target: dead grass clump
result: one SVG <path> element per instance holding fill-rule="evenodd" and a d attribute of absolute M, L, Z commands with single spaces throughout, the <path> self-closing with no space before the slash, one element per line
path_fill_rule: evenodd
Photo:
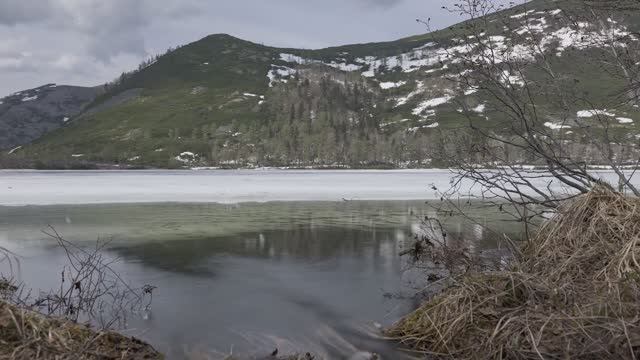
<path fill-rule="evenodd" d="M 52 318 L 8 304 L 0 300 L 0 359 L 134 359 L 162 359 L 162 356 L 149 345 L 133 338 L 128 338 L 113 332 L 103 331 L 97 332 L 85 326 L 66 320 Z"/>
<path fill-rule="evenodd" d="M 546 274 L 557 280 L 571 278 L 585 281 L 590 279 L 615 283 L 629 276 L 636 276 L 640 267 L 640 248 L 637 244 L 640 240 L 640 199 L 629 198 L 602 188 L 598 188 L 588 194 L 577 198 L 560 209 L 557 215 L 542 227 L 534 240 L 527 245 L 524 250 L 525 260 L 522 265 L 523 271 Z"/>
<path fill-rule="evenodd" d="M 635 359 L 640 353 L 640 199 L 627 197 L 599 187 L 587 194 L 577 198 L 560 209 L 557 215 L 541 228 L 535 238 L 522 249 L 522 259 L 510 265 L 507 270 L 470 273 L 452 279 L 452 285 L 396 324 L 388 331 L 389 335 L 415 350 L 437 356 L 460 359 L 565 359 L 569 358 L 592 359 Z"/>

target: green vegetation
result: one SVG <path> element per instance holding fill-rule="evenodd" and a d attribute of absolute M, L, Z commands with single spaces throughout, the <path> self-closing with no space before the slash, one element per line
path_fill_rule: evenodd
<path fill-rule="evenodd" d="M 45 136 L 19 152 L 21 156 L 39 159 L 44 164 L 82 160 L 95 163 L 172 168 L 201 166 L 234 167 L 274 166 L 355 167 L 378 168 L 446 166 L 452 151 L 462 151 L 455 144 L 474 137 L 468 122 L 502 131 L 511 128 L 510 118 L 492 104 L 493 99 L 482 92 L 466 94 L 460 89 L 456 75 L 464 69 L 455 63 L 444 63 L 431 53 L 414 50 L 421 47 L 446 49 L 458 46 L 460 40 L 469 37 L 471 22 L 464 22 L 446 29 L 390 42 L 351 45 L 317 50 L 281 49 L 260 45 L 221 34 L 213 35 L 163 54 L 105 86 L 105 93 L 66 126 Z M 589 108 L 606 108 L 625 86 L 624 82 L 603 69 L 601 48 L 570 48 L 552 59 L 554 68 L 567 80 L 566 90 L 588 96 L 592 103 L 559 104 L 545 86 L 543 69 L 533 66 L 525 72 L 531 83 L 540 119 L 554 123 L 563 122 L 565 115 Z M 510 16 L 531 10 L 573 9 L 575 1 L 552 2 L 537 0 L 472 21 L 481 24 L 486 35 L 505 37 L 515 45 L 528 40 L 516 32 L 526 19 Z M 611 124 L 611 131 L 633 139 L 640 116 L 638 109 L 630 107 L 621 116 L 639 119 L 635 123 Z M 640 23 L 633 15 L 619 13 L 619 21 L 636 31 Z M 424 101 L 448 97 L 425 111 L 417 110 Z M 566 138 L 579 144 L 586 141 L 575 134 L 566 134 Z M 526 154 L 513 153 L 512 157 L 525 161 Z M 290 54 L 301 58 L 288 59 L 280 54 Z M 425 61 L 414 69 L 406 66 Z M 483 111 L 470 111 L 482 105 Z"/>

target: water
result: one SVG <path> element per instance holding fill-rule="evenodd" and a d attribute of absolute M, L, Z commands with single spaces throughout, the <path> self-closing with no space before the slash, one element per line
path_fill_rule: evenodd
<path fill-rule="evenodd" d="M 422 216 L 435 214 L 423 201 L 342 201 L 338 202 L 282 202 L 225 204 L 125 204 L 0 207 L 0 244 L 20 254 L 19 278 L 36 289 L 47 289 L 57 282 L 65 257 L 54 241 L 40 231 L 50 225 L 72 242 L 89 246 L 98 238 L 112 241 L 107 249 L 109 255 L 120 259 L 117 269 L 134 284 L 152 284 L 157 286 L 150 319 L 132 318 L 125 333 L 151 341 L 157 348 L 178 359 L 202 353 L 211 356 L 228 352 L 233 348 L 235 353 L 265 353 L 276 347 L 284 351 L 310 351 L 338 358 L 359 350 L 375 351 L 396 358 L 392 344 L 375 339 L 375 323 L 389 325 L 416 305 L 412 297 L 420 285 L 407 269 L 409 264 L 396 254 L 407 245 L 418 228 Z M 457 218 L 447 222 L 453 236 L 471 239 L 488 248 L 495 246 L 494 239 Z M 485 216 L 484 221 L 493 222 L 495 217 Z"/>
<path fill-rule="evenodd" d="M 413 235 L 420 231 L 420 218 L 438 216 L 444 221 L 450 239 L 461 239 L 477 249 L 491 249 L 497 246 L 496 236 L 484 230 L 482 224 L 519 236 L 517 225 L 501 220 L 496 210 L 474 205 L 471 210 L 481 224 L 472 224 L 460 218 L 436 212 L 425 200 L 437 197 L 427 184 L 436 183 L 446 186 L 450 177 L 446 171 L 280 172 L 239 171 L 235 172 L 52 172 L 4 171 L 0 173 L 0 245 L 20 254 L 20 266 L 14 274 L 37 292 L 59 284 L 60 270 L 67 260 L 63 252 L 42 230 L 52 226 L 70 242 L 92 247 L 96 240 L 110 241 L 105 253 L 119 262 L 114 267 L 134 285 L 157 285 L 150 316 L 132 316 L 124 333 L 150 341 L 170 359 L 195 358 L 220 358 L 232 350 L 236 354 L 267 354 L 277 347 L 283 352 L 310 351 L 336 360 L 360 350 L 379 352 L 385 358 L 402 359 L 392 343 L 380 340 L 376 324 L 388 326 L 417 305 L 413 295 L 425 286 L 422 275 L 411 270 L 408 261 L 397 253 L 412 243 Z M 4 262 L 2 272 L 9 271 Z"/>

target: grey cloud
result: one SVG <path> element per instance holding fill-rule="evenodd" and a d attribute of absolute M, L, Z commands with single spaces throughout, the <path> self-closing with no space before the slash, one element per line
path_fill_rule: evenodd
<path fill-rule="evenodd" d="M 86 43 L 87 51 L 98 60 L 108 62 L 114 56 L 121 53 L 128 53 L 140 56 L 146 55 L 144 37 L 142 31 L 149 22 L 154 13 L 147 8 L 157 6 L 157 1 L 141 0 L 132 1 L 127 0 L 3 0 L 0 3 L 0 24 L 14 26 L 18 25 L 31 26 L 38 24 L 59 30 L 77 34 L 78 38 Z M 174 7 L 172 9 L 184 11 L 184 7 Z"/>
<path fill-rule="evenodd" d="M 24 56 L 25 52 L 20 50 L 17 48 L 12 48 L 5 46 L 0 46 L 0 59 L 5 58 L 19 58 Z"/>
<path fill-rule="evenodd" d="M 168 48 L 192 42 L 212 33 L 228 33 L 254 42 L 283 47 L 316 48 L 362 42 L 386 41 L 425 32 L 425 28 L 415 23 L 415 17 L 432 17 L 436 29 L 461 20 L 456 15 L 441 10 L 442 5 L 450 4 L 453 0 L 334 0 L 312 1 L 288 0 L 235 0 L 231 1 L 195 0 L 0 0 L 0 80 L 0 95 L 38 86 L 48 82 L 68 83 L 76 85 L 96 85 L 114 78 L 121 72 L 133 69 L 143 59 L 149 55 L 163 52 Z"/>
<path fill-rule="evenodd" d="M 202 14 L 203 5 L 200 3 L 195 1 L 193 2 L 182 2 L 171 4 L 163 4 L 160 6 L 151 7 L 157 15 L 161 15 L 166 16 L 172 19 L 186 19 L 186 18 L 198 16 Z"/>
<path fill-rule="evenodd" d="M 78 33 L 86 39 L 88 53 L 103 62 L 109 62 L 115 56 L 122 53 L 145 55 L 144 37 L 142 31 L 149 21 L 147 13 L 144 8 L 145 1 L 113 0 L 106 1 L 98 0 L 52 0 L 56 3 L 53 25 L 69 31 Z"/>
<path fill-rule="evenodd" d="M 88 49 L 91 54 L 101 61 L 110 61 L 113 56 L 122 53 L 145 55 L 145 43 L 142 31 L 149 21 L 144 10 L 141 1 L 132 2 L 128 0 L 110 0 L 108 6 L 100 6 L 85 13 L 81 13 L 76 16 L 84 17 L 81 28 L 84 34 L 89 36 L 89 42 Z"/>
<path fill-rule="evenodd" d="M 52 8 L 49 0 L 2 0 L 0 3 L 0 24 L 9 25 L 14 25 L 27 22 L 37 22 L 46 17 L 51 13 Z"/>
<path fill-rule="evenodd" d="M 89 42 L 88 49 L 89 54 L 93 56 L 97 59 L 104 62 L 110 62 L 114 56 L 124 53 L 142 56 L 148 55 L 145 46 L 145 42 L 142 34 L 134 32 L 127 33 L 125 32 L 108 32 L 106 33 L 99 33 L 92 37 Z"/>
<path fill-rule="evenodd" d="M 363 4 L 368 5 L 372 5 L 375 7 L 389 8 L 398 5 L 404 1 L 402 0 L 360 0 Z"/>
<path fill-rule="evenodd" d="M 29 56 L 21 55 L 15 56 L 0 56 L 0 71 L 25 72 L 32 72 L 37 70 L 37 67 Z"/>

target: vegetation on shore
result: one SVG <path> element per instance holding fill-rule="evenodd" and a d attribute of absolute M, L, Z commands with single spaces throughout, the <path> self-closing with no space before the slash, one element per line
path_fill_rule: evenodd
<path fill-rule="evenodd" d="M 111 359 L 128 360 L 149 359 L 162 359 L 165 358 L 150 345 L 132 337 L 127 337 L 111 331 L 97 331 L 87 326 L 63 319 L 47 316 L 12 305 L 0 300 L 0 359 L 31 359 L 35 360 L 54 359 Z"/>
<path fill-rule="evenodd" d="M 469 272 L 451 279 L 451 286 L 390 328 L 386 334 L 412 349 L 440 358 L 473 359 L 561 359 L 569 358 L 592 359 L 632 359 L 640 355 L 640 262 L 640 199 L 627 197 L 604 187 L 599 187 L 562 205 L 554 217 L 543 225 L 534 237 L 524 244 L 510 263 L 501 269 Z"/>
<path fill-rule="evenodd" d="M 60 285 L 47 292 L 41 290 L 37 295 L 23 284 L 12 280 L 14 269 L 20 266 L 19 257 L 6 248 L 0 248 L 0 261 L 9 267 L 8 272 L 3 272 L 0 276 L 0 359 L 80 359 L 84 360 L 103 359 L 163 359 L 162 355 L 150 345 L 140 340 L 119 334 L 115 330 L 125 328 L 129 315 L 150 310 L 155 287 L 149 284 L 135 289 L 128 283 L 111 267 L 114 261 L 103 252 L 107 243 L 96 242 L 95 247 L 79 246 L 66 240 L 51 227 L 43 233 L 54 239 L 65 253 L 67 260 L 60 273 Z"/>

